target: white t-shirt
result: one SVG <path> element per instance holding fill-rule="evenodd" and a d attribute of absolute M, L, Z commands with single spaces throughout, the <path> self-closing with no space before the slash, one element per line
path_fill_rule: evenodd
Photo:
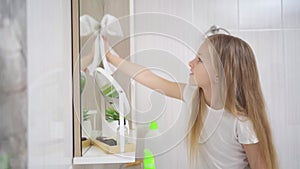
<path fill-rule="evenodd" d="M 252 144 L 259 143 L 251 121 L 244 117 L 236 117 L 226 110 L 222 109 L 216 110 L 208 106 L 207 107 L 207 114 L 205 118 L 204 125 L 200 135 L 200 140 L 199 159 L 198 164 L 200 169 L 246 169 L 250 168 L 245 151 L 243 148 L 242 144 Z M 197 88 L 186 85 L 184 89 L 183 100 L 186 102 L 187 106 L 191 106 L 191 99 L 195 92 L 199 92 Z"/>

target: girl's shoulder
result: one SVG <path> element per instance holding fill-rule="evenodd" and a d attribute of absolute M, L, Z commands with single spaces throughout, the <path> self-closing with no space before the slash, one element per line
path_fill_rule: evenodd
<path fill-rule="evenodd" d="M 236 115 L 235 128 L 235 134 L 239 143 L 244 144 L 254 144 L 258 142 L 258 139 L 255 130 L 253 126 L 253 124 L 252 120 L 245 115 L 238 115 L 237 117 Z"/>
<path fill-rule="evenodd" d="M 241 144 L 253 144 L 258 142 L 258 139 L 255 131 L 253 125 L 252 121 L 246 114 L 241 112 L 235 113 L 229 112 L 231 111 L 226 110 L 224 113 L 224 119 L 228 125 L 233 125 L 232 128 L 233 126 L 234 135 L 237 141 Z"/>

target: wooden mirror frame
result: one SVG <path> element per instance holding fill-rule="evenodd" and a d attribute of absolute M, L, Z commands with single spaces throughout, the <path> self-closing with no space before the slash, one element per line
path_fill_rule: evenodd
<path fill-rule="evenodd" d="M 80 48 L 79 37 L 79 0 L 71 0 L 72 10 L 71 9 L 72 15 L 72 62 L 73 66 L 72 67 L 73 87 L 73 157 L 78 157 L 82 156 L 81 147 L 81 135 L 80 114 L 80 94 L 79 73 L 79 54 Z"/>

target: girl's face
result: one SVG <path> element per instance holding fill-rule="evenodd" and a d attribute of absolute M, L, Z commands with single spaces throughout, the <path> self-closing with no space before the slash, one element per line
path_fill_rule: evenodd
<path fill-rule="evenodd" d="M 190 70 L 191 71 L 190 76 L 190 83 L 191 83 L 198 86 L 198 87 L 205 88 L 209 86 L 210 86 L 210 82 L 209 75 L 206 68 L 204 64 L 205 64 L 209 56 L 208 47 L 206 42 L 204 42 L 200 47 L 199 51 L 195 58 L 189 62 Z"/>

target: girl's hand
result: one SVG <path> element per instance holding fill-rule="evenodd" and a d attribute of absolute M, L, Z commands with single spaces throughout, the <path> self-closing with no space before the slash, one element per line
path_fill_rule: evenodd
<path fill-rule="evenodd" d="M 109 50 L 109 46 L 108 41 L 106 36 L 102 35 L 103 40 L 104 44 L 105 52 L 108 52 Z"/>
<path fill-rule="evenodd" d="M 106 36 L 102 35 L 103 40 L 104 44 L 105 54 L 107 59 L 109 59 L 110 54 L 111 56 L 109 45 L 108 40 Z"/>
<path fill-rule="evenodd" d="M 102 36 L 103 40 L 106 41 L 107 41 L 107 37 L 103 35 Z"/>

